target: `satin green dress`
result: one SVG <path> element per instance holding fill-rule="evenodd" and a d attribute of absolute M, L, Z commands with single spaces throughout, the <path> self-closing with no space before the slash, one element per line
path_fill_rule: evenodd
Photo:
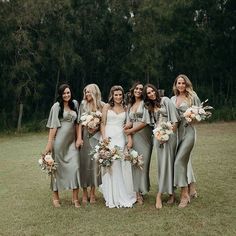
<path fill-rule="evenodd" d="M 172 133 L 168 141 L 162 145 L 160 145 L 160 142 L 155 138 L 154 138 L 157 151 L 158 174 L 158 183 L 159 187 L 158 192 L 160 193 L 164 193 L 173 194 L 174 190 L 174 163 L 176 151 L 177 143 L 177 137 L 176 133 Z M 153 117 L 156 127 L 161 122 L 165 122 L 169 121 L 174 124 L 175 123 L 177 123 L 180 119 L 177 111 L 175 107 L 171 101 L 168 97 L 163 97 L 162 96 L 160 105 L 161 105 L 160 109 L 156 112 L 153 113 Z"/>
<path fill-rule="evenodd" d="M 82 188 L 93 187 L 97 187 L 102 183 L 101 180 L 101 174 L 99 170 L 97 162 L 93 159 L 92 160 L 92 155 L 90 155 L 91 152 L 99 142 L 101 136 L 100 131 L 99 131 L 92 135 L 89 133 L 87 127 L 83 126 L 82 127 L 82 132 L 83 146 L 81 146 L 79 150 L 80 160 L 80 176 L 81 186 Z M 87 112 L 86 108 L 84 104 L 84 101 L 82 101 L 79 108 L 79 114 L 78 118 L 84 113 Z M 78 123 L 82 121 L 78 120 Z"/>
<path fill-rule="evenodd" d="M 191 106 L 186 102 L 182 102 L 178 108 L 177 109 L 179 114 L 181 118 L 181 121 L 178 127 L 178 143 L 177 150 L 174 167 L 175 172 L 174 179 L 174 186 L 182 187 L 186 187 L 187 185 L 191 183 L 196 182 L 192 166 L 191 157 L 191 153 L 195 143 L 196 137 L 196 131 L 195 127 L 191 124 L 188 124 L 185 119 L 183 115 L 183 114 L 187 109 L 193 105 L 198 106 L 201 104 L 200 100 L 196 94 L 193 96 L 193 100 Z M 176 105 L 176 96 L 173 96 L 171 99 L 174 105 Z"/>
<path fill-rule="evenodd" d="M 74 111 L 64 111 L 63 118 L 57 118 L 60 110 L 60 106 L 58 101 L 52 107 L 49 116 L 48 121 L 46 126 L 49 128 L 57 128 L 56 136 L 54 141 L 52 153 L 53 158 L 58 165 L 56 171 L 55 178 L 52 178 L 51 185 L 51 189 L 54 191 L 59 191 L 67 189 L 76 189 L 80 187 L 80 178 L 79 157 L 79 153 L 75 146 L 75 136 L 76 134 L 75 123 L 77 119 L 77 113 Z M 78 104 L 74 99 L 73 101 L 76 108 L 78 108 Z"/>
<path fill-rule="evenodd" d="M 143 155 L 143 159 L 144 163 L 142 171 L 141 169 L 134 166 L 132 166 L 132 171 L 134 190 L 135 192 L 139 192 L 143 194 L 143 195 L 149 192 L 150 188 L 150 184 L 149 173 L 151 156 L 153 144 L 152 128 L 150 126 L 150 116 L 147 109 L 144 106 L 144 102 L 142 101 L 139 106 L 136 112 L 132 112 L 129 108 L 128 113 L 128 121 L 132 122 L 134 127 L 140 124 L 140 123 L 144 123 L 147 124 L 144 128 L 132 135 L 133 144 L 132 148 L 138 152 L 138 153 Z"/>

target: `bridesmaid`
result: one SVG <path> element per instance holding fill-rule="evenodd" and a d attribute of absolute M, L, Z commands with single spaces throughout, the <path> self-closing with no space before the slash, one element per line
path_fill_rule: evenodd
<path fill-rule="evenodd" d="M 52 155 L 56 163 L 58 163 L 56 174 L 56 178 L 51 182 L 51 186 L 53 193 L 53 203 L 54 207 L 60 207 L 59 193 L 57 192 L 66 189 L 73 189 L 72 202 L 76 208 L 80 207 L 78 197 L 78 193 L 80 184 L 79 167 L 79 158 L 78 151 L 75 145 L 75 140 L 76 124 L 78 109 L 78 105 L 76 101 L 72 100 L 72 96 L 70 87 L 66 84 L 62 84 L 58 90 L 58 101 L 52 106 L 48 120 L 47 125 L 46 125 L 49 129 L 48 142 L 45 149 L 45 153 L 52 152 Z"/>
<path fill-rule="evenodd" d="M 143 155 L 144 165 L 142 171 L 138 168 L 134 167 L 132 169 L 134 190 L 136 193 L 137 201 L 139 204 L 143 204 L 143 199 L 142 195 L 143 195 L 149 192 L 150 188 L 149 170 L 153 143 L 152 140 L 152 128 L 149 126 L 150 122 L 150 117 L 148 111 L 144 106 L 143 95 L 142 97 L 143 85 L 137 81 L 130 90 L 130 97 L 128 107 L 128 113 L 127 124 L 124 131 L 127 135 L 132 135 L 132 148 L 138 152 L 138 153 Z M 129 122 L 132 125 L 129 129 Z"/>
<path fill-rule="evenodd" d="M 176 149 L 177 141 L 176 134 L 174 133 L 170 135 L 170 139 L 165 143 L 161 146 L 159 142 L 155 138 L 157 152 L 158 162 L 158 171 L 159 189 L 156 198 L 156 208 L 158 209 L 162 208 L 162 200 L 161 198 L 163 193 L 169 193 L 169 198 L 168 203 L 170 204 L 174 203 L 174 190 L 173 186 L 174 168 L 174 161 Z M 155 127 L 161 122 L 165 122 L 169 121 L 173 124 L 173 129 L 175 132 L 179 117 L 175 107 L 171 101 L 168 97 L 162 97 L 160 98 L 157 90 L 155 86 L 151 84 L 145 85 L 143 93 L 144 97 L 144 102 L 146 107 L 150 113 Z"/>
<path fill-rule="evenodd" d="M 98 171 L 98 167 L 95 160 L 92 160 L 90 153 L 91 151 L 96 145 L 99 142 L 100 136 L 99 128 L 92 133 L 86 126 L 82 126 L 81 122 L 79 119 L 78 137 L 76 142 L 76 146 L 80 148 L 80 169 L 81 169 L 80 173 L 81 187 L 83 188 L 83 192 L 82 203 L 87 205 L 88 199 L 88 195 L 87 188 L 90 187 L 90 203 L 92 204 L 96 202 L 95 193 L 95 188 L 101 184 L 101 177 Z M 88 114 L 92 112 L 101 111 L 104 103 L 101 100 L 101 93 L 99 87 L 95 84 L 89 84 L 84 88 L 83 92 L 84 96 L 79 109 L 79 118 L 84 113 Z"/>
<path fill-rule="evenodd" d="M 171 99 L 175 105 L 179 113 L 181 120 L 178 130 L 178 146 L 174 168 L 175 172 L 174 179 L 174 186 L 181 187 L 181 192 L 179 208 L 185 208 L 190 201 L 190 197 L 197 197 L 197 193 L 194 184 L 195 180 L 192 168 L 191 159 L 191 152 L 193 148 L 195 142 L 196 132 L 195 127 L 191 124 L 187 124 L 183 114 L 187 109 L 193 105 L 200 106 L 200 101 L 197 95 L 193 90 L 192 83 L 186 75 L 180 74 L 175 80 L 173 86 L 173 91 L 175 95 Z"/>

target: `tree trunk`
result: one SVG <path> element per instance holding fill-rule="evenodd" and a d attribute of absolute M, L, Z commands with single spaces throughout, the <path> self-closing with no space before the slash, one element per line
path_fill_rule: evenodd
<path fill-rule="evenodd" d="M 22 118 L 23 112 L 23 103 L 20 103 L 19 112 L 18 120 L 17 127 L 17 128 L 18 133 L 21 129 Z"/>
<path fill-rule="evenodd" d="M 58 94 L 58 92 L 57 94 L 59 82 L 60 74 L 60 69 L 58 69 L 57 76 L 57 78 L 55 87 L 54 100 L 54 104 L 56 102 Z"/>

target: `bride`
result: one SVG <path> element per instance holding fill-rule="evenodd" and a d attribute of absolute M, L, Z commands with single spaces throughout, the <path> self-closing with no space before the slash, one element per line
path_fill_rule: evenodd
<path fill-rule="evenodd" d="M 114 160 L 110 171 L 104 171 L 102 178 L 101 190 L 103 194 L 105 201 L 106 206 L 110 208 L 118 207 L 132 207 L 136 200 L 136 195 L 133 190 L 132 173 L 131 166 L 130 162 L 121 160 Z M 123 150 L 125 147 L 125 136 L 123 130 L 124 122 L 125 124 L 126 114 L 125 109 L 123 105 L 124 93 L 124 89 L 120 86 L 113 86 L 110 91 L 108 103 L 103 107 L 102 116 L 101 133 L 103 139 L 111 138 L 111 146 L 117 145 Z M 130 144 L 128 142 L 128 147 Z"/>

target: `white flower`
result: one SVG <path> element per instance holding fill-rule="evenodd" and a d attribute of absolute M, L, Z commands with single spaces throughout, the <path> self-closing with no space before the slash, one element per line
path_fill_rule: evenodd
<path fill-rule="evenodd" d="M 163 140 L 161 141 L 168 141 L 169 139 L 169 135 L 168 134 L 164 134 L 161 139 Z"/>
<path fill-rule="evenodd" d="M 96 116 L 101 117 L 102 115 L 103 114 L 99 111 L 96 111 L 95 115 L 96 113 Z"/>
<path fill-rule="evenodd" d="M 88 115 L 82 115 L 80 119 L 81 121 L 85 121 L 87 116 Z"/>
<path fill-rule="evenodd" d="M 38 161 L 39 165 L 42 165 L 43 163 L 43 161 L 41 157 Z"/>
<path fill-rule="evenodd" d="M 134 150 L 133 149 L 130 153 L 135 159 L 138 155 L 138 152 Z"/>
<path fill-rule="evenodd" d="M 206 114 L 205 110 L 202 108 L 199 109 L 199 114 L 201 115 L 202 114 Z"/>
<path fill-rule="evenodd" d="M 200 115 L 196 115 L 195 118 L 197 121 L 201 121 L 201 116 Z"/>
<path fill-rule="evenodd" d="M 46 162 L 54 160 L 53 159 L 51 155 L 52 154 L 46 154 L 48 155 L 45 155 L 44 159 Z"/>
<path fill-rule="evenodd" d="M 89 121 L 93 119 L 93 116 L 91 115 L 87 115 L 86 121 L 87 119 Z"/>
<path fill-rule="evenodd" d="M 99 158 L 99 154 L 97 153 L 96 153 L 93 155 L 94 159 L 98 159 Z"/>
<path fill-rule="evenodd" d="M 95 149 L 97 153 L 99 149 L 99 145 L 96 145 L 95 148 Z"/>

